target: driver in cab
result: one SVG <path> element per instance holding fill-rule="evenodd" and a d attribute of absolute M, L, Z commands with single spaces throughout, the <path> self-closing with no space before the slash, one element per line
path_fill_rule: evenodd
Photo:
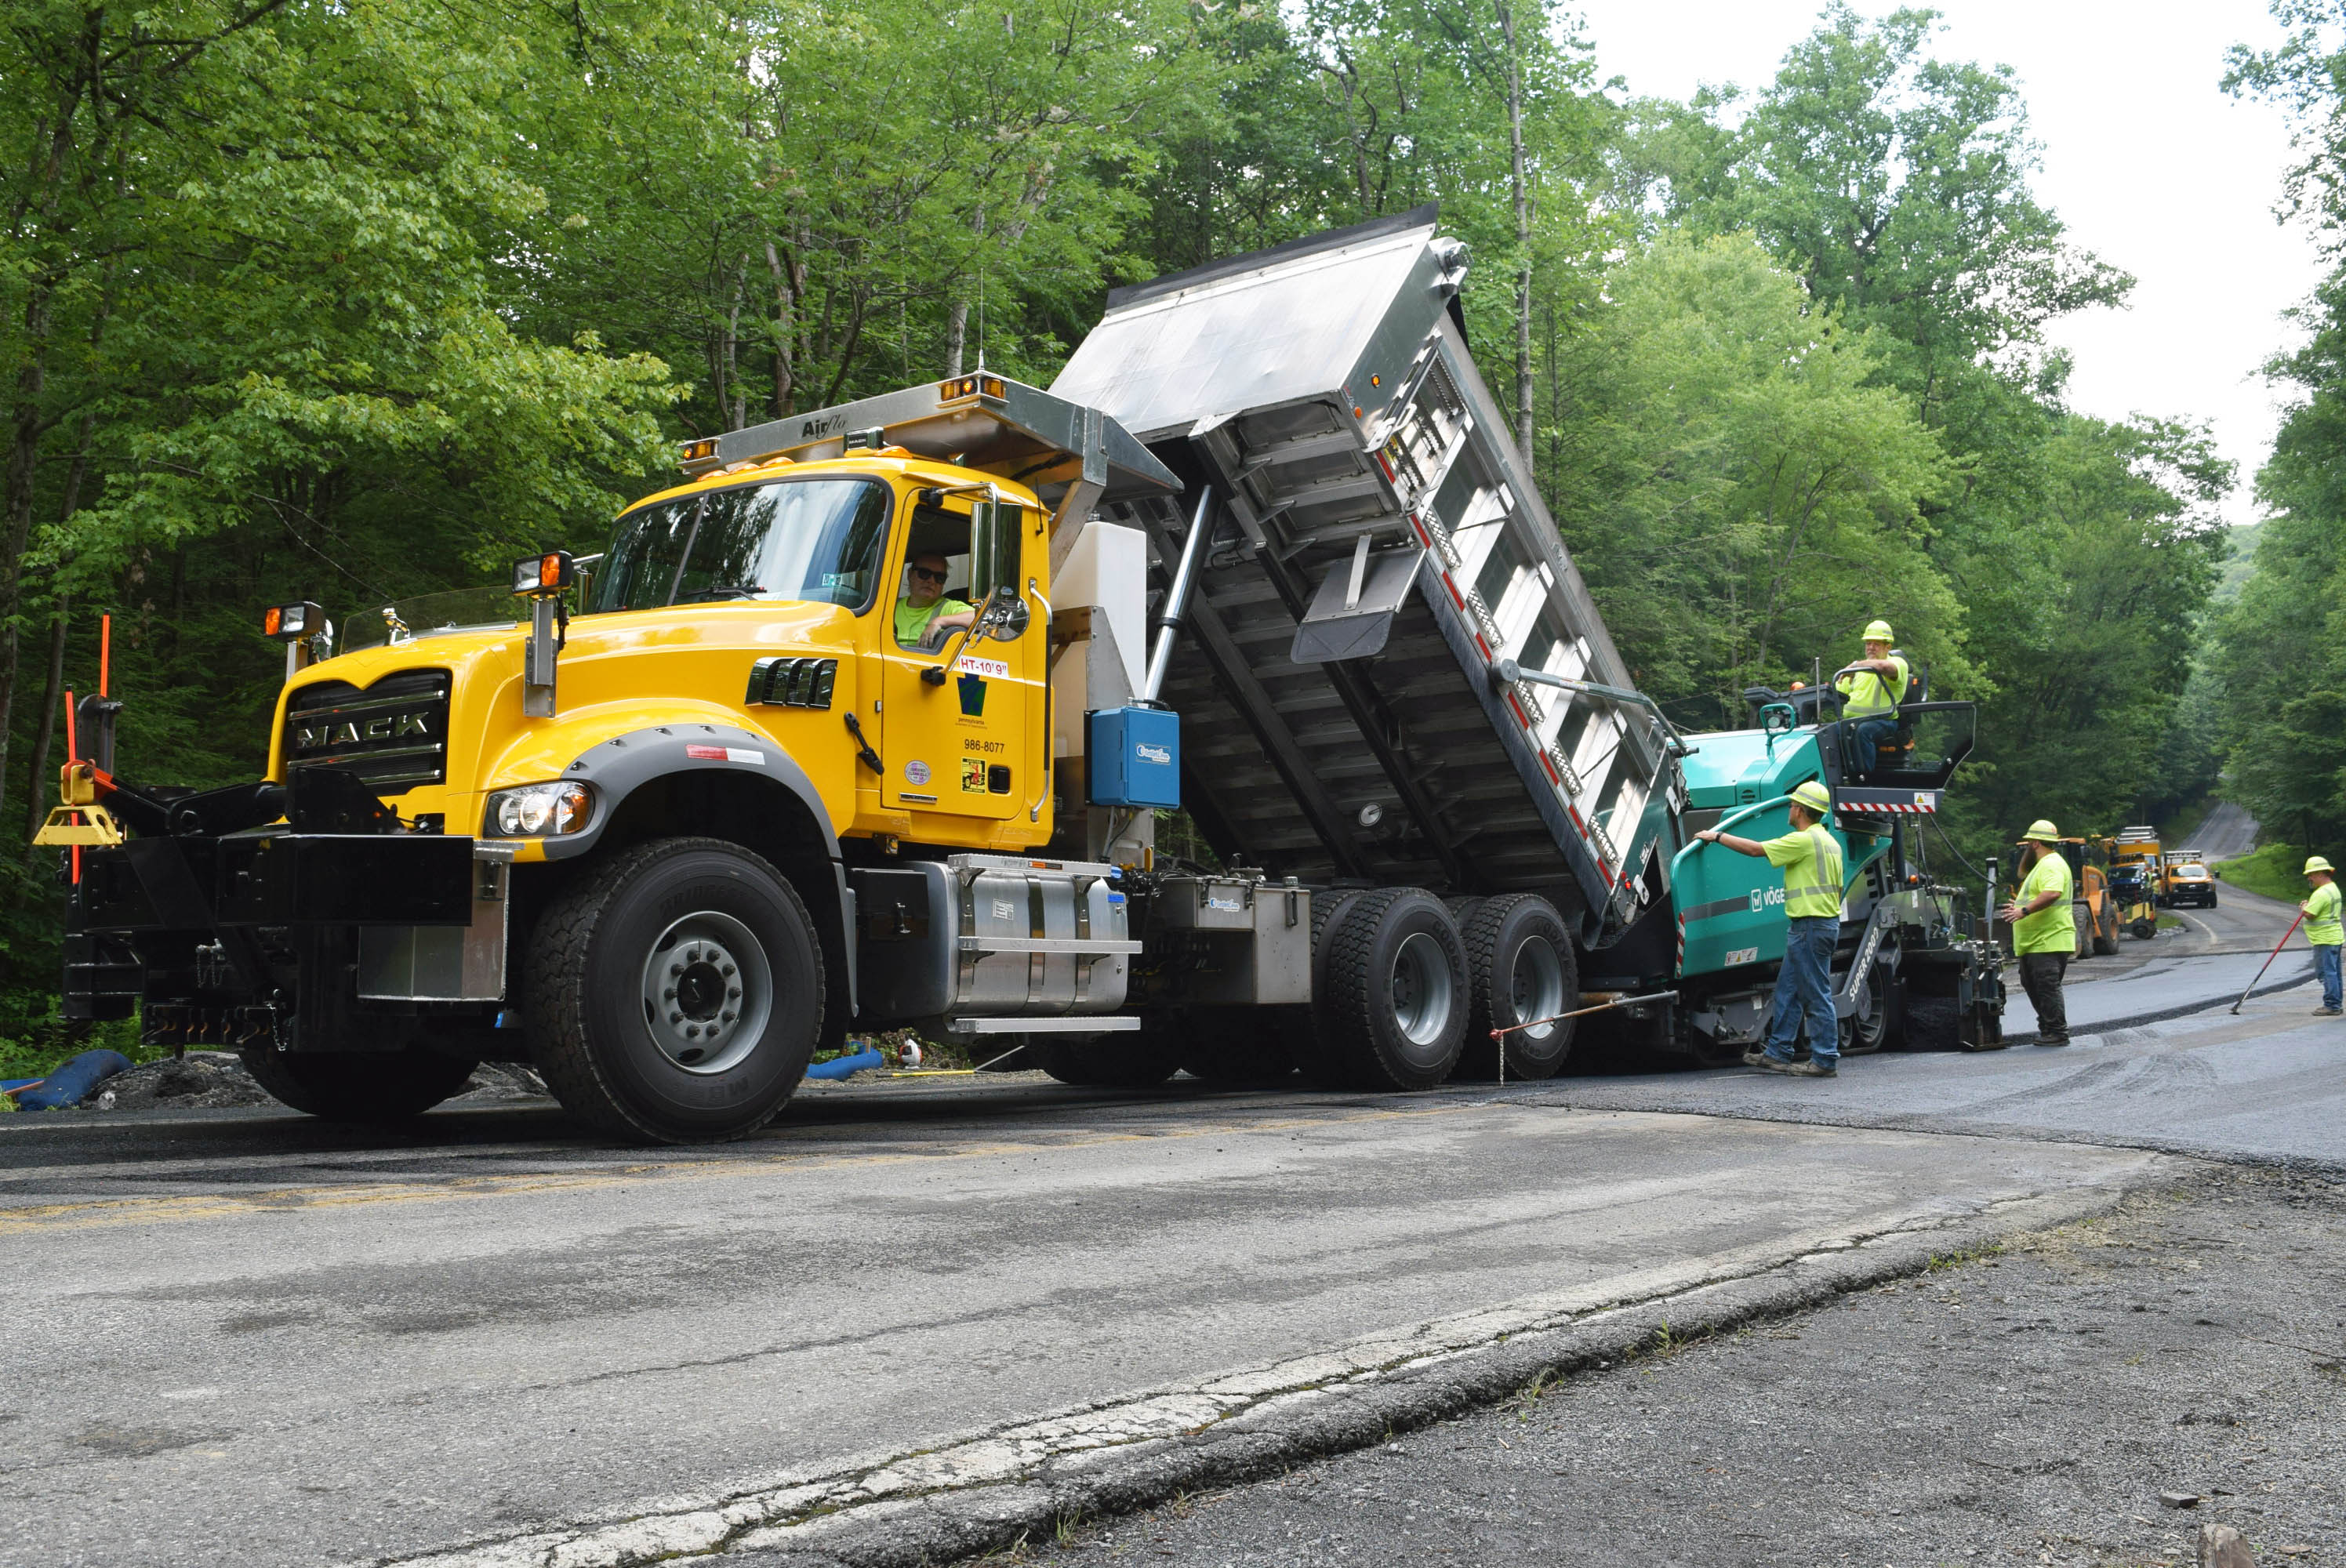
<path fill-rule="evenodd" d="M 933 647 L 930 639 L 941 639 L 953 628 L 971 626 L 975 611 L 966 602 L 943 595 L 949 571 L 947 558 L 934 551 L 914 554 L 906 565 L 903 593 L 893 609 L 894 636 L 901 647 Z"/>

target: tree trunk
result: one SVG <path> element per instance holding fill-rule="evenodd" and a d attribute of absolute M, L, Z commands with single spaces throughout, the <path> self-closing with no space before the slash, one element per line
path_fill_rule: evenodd
<path fill-rule="evenodd" d="M 746 299 L 748 253 L 744 252 L 737 265 L 731 300 L 724 332 L 725 392 L 720 394 L 719 406 L 729 430 L 739 430 L 746 426 L 748 398 L 739 372 L 740 321 Z"/>
<path fill-rule="evenodd" d="M 40 830 L 46 809 L 45 776 L 63 693 L 63 678 L 70 596 L 61 592 L 53 602 L 46 682 L 30 754 L 26 835 L 28 840 Z"/>
<path fill-rule="evenodd" d="M 777 419 L 794 412 L 795 373 L 796 299 L 801 280 L 793 269 L 787 269 L 772 239 L 765 241 L 765 252 L 774 289 L 775 307 L 774 352 L 775 360 L 772 412 Z"/>
<path fill-rule="evenodd" d="M 64 667 L 70 596 L 60 591 L 52 604 L 46 679 L 30 757 L 28 775 L 28 837 L 38 830 L 46 809 L 46 770 L 63 692 Z M 84 414 L 79 441 L 65 481 L 59 512 L 60 523 L 69 523 L 78 509 L 78 494 L 86 479 L 97 419 L 94 413 Z M 9 658 L 15 657 L 13 635 Z"/>
<path fill-rule="evenodd" d="M 945 346 L 945 362 L 943 375 L 946 380 L 962 374 L 970 302 L 965 298 L 956 297 L 949 305 Z"/>
<path fill-rule="evenodd" d="M 20 639 L 15 619 L 20 607 L 23 560 L 29 539 L 40 445 L 49 423 L 42 418 L 41 398 L 46 389 L 46 351 L 51 321 L 49 286 L 38 285 L 29 294 L 24 314 L 26 354 L 16 381 L 5 483 L 0 488 L 0 809 L 5 811 L 9 744 L 19 670 Z"/>
<path fill-rule="evenodd" d="M 1514 18 L 1509 0 L 1498 0 L 1497 15 L 1507 53 L 1508 102 L 1514 213 L 1518 248 L 1515 303 L 1515 347 L 1517 444 L 1529 480 L 1535 456 L 1535 408 L 1532 344 L 1532 213 L 1526 172 L 1523 129 L 1522 73 Z"/>

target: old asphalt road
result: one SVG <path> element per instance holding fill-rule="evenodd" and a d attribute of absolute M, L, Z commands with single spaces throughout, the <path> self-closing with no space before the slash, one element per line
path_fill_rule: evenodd
<path fill-rule="evenodd" d="M 1289 1093 L 1106 1096 L 1019 1082 L 948 1092 L 913 1082 L 812 1092 L 765 1136 L 720 1150 L 617 1151 L 582 1141 L 543 1108 L 443 1112 L 402 1135 L 360 1134 L 270 1111 L 9 1117 L 0 1124 L 0 1205 L 13 1372 L 0 1403 L 0 1459 L 14 1507 L 0 1563 L 630 1563 L 709 1553 L 719 1563 L 915 1563 L 1051 1537 L 1055 1520 L 1106 1514 L 1300 1464 L 1602 1363 L 1662 1337 L 1729 1331 L 1914 1273 L 1934 1257 L 2175 1188 L 2210 1154 L 2320 1166 L 2346 1156 L 2346 1031 L 2304 1015 L 2303 991 L 2054 1050 L 1859 1059 L 1831 1085 L 1724 1074 L 1594 1077 L 1403 1098 Z"/>

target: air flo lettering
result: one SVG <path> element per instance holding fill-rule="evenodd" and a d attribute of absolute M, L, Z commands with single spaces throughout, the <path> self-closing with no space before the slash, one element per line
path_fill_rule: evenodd
<path fill-rule="evenodd" d="M 361 721 L 352 720 L 297 726 L 294 743 L 296 749 L 303 750 L 395 740 L 413 736 L 429 738 L 429 714 L 411 712 L 382 716 Z"/>

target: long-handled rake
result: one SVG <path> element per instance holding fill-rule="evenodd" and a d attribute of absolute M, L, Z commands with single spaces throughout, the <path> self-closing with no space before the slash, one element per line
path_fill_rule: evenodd
<path fill-rule="evenodd" d="M 2291 923 L 2249 985 L 2229 1010 L 2230 1013 L 2237 1014 L 2262 976 L 2305 917 L 2301 911 Z"/>

